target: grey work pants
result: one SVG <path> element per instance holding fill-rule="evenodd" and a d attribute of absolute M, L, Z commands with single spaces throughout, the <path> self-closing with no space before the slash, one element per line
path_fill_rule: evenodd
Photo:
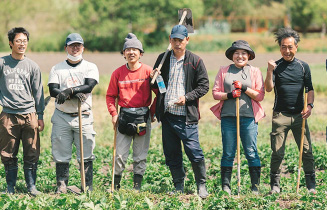
<path fill-rule="evenodd" d="M 54 113 L 51 119 L 52 124 L 53 124 L 51 136 L 52 150 L 53 158 L 55 162 L 61 162 L 66 163 L 70 162 L 72 155 L 72 145 L 75 144 L 76 148 L 77 155 L 77 159 L 80 163 L 80 151 L 79 128 L 79 117 L 68 114 L 55 109 Z M 82 114 L 83 149 L 84 155 L 84 160 L 91 161 L 95 159 L 93 152 L 95 145 L 95 137 L 96 133 L 93 129 L 93 114 L 90 109 L 89 115 Z"/>
<path fill-rule="evenodd" d="M 151 124 L 150 117 L 147 122 L 146 129 L 146 134 L 142 136 L 138 136 L 137 134 L 134 136 L 129 136 L 125 134 L 121 134 L 117 129 L 116 148 L 115 171 L 115 175 L 121 175 L 124 171 L 127 160 L 129 153 L 130 146 L 133 139 L 133 170 L 134 174 L 136 174 L 143 175 L 145 171 L 146 167 L 146 159 L 149 148 L 151 129 Z"/>

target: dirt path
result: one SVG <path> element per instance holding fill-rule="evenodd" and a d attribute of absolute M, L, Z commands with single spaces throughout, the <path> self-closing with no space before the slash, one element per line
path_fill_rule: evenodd
<path fill-rule="evenodd" d="M 98 67 L 101 74 L 110 74 L 114 70 L 125 63 L 125 61 L 122 56 L 118 52 L 114 53 L 94 53 L 86 52 L 84 54 L 84 58 L 89 61 L 94 62 Z M 65 53 L 60 53 L 46 52 L 44 53 L 27 53 L 27 56 L 39 64 L 43 72 L 49 72 L 52 66 L 67 58 Z M 198 55 L 203 59 L 206 66 L 207 70 L 212 71 L 212 70 L 216 71 L 220 68 L 218 66 L 227 65 L 232 62 L 227 59 L 223 53 L 211 53 L 199 52 Z M 298 58 L 310 64 L 324 64 L 327 57 L 327 55 L 322 53 L 297 53 L 297 58 Z M 276 60 L 281 57 L 280 53 L 265 53 L 261 54 L 257 54 L 255 59 L 249 62 L 251 65 L 259 67 L 266 67 L 268 60 L 272 59 Z M 153 66 L 157 57 L 160 53 L 145 53 L 141 60 L 143 62 L 148 65 Z M 0 56 L 2 56 L 9 54 L 1 52 Z"/>

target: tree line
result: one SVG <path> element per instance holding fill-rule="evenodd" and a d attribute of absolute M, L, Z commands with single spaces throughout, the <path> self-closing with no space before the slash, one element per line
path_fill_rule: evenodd
<path fill-rule="evenodd" d="M 199 27 L 200 22 L 198 21 L 204 17 L 223 18 L 240 18 L 244 17 L 279 18 L 287 17 L 290 23 L 290 26 L 295 27 L 305 34 L 310 26 L 316 26 L 322 29 L 325 34 L 327 19 L 327 5 L 324 0 L 250 0 L 246 1 L 242 0 L 142 0 L 135 1 L 125 0 L 26 0 L 2 0 L 0 3 L 0 19 L 1 23 L 0 30 L 0 43 L 4 43 L 0 46 L 0 50 L 8 50 L 8 43 L 6 35 L 7 31 L 16 26 L 25 26 L 31 33 L 31 39 L 30 48 L 34 51 L 61 51 L 66 37 L 70 32 L 79 32 L 85 40 L 86 48 L 91 51 L 119 51 L 124 42 L 124 38 L 128 32 L 134 32 L 147 48 L 151 47 L 162 46 L 169 34 L 169 31 L 173 25 L 178 23 L 178 17 L 177 10 L 183 8 L 191 8 L 196 29 Z"/>

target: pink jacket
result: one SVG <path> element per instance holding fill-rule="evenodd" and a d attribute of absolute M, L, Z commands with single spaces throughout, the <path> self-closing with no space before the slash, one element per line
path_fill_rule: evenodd
<path fill-rule="evenodd" d="M 265 117 L 265 113 L 262 107 L 259 102 L 263 100 L 265 94 L 263 78 L 260 69 L 256 67 L 250 66 L 251 68 L 250 70 L 252 85 L 251 89 L 258 91 L 259 93 L 255 100 L 251 99 L 252 103 L 253 111 L 255 119 L 255 122 L 257 122 L 264 117 Z M 213 89 L 212 88 L 213 98 L 216 100 L 221 100 L 219 103 L 212 107 L 210 109 L 218 119 L 221 119 L 221 112 L 223 105 L 224 101 L 222 100 L 222 96 L 224 92 L 224 82 L 225 76 L 230 66 L 222 66 L 219 71 L 216 77 Z"/>

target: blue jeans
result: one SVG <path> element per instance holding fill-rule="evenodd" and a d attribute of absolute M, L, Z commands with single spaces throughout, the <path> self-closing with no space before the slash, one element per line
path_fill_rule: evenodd
<path fill-rule="evenodd" d="M 166 112 L 162 120 L 162 137 L 164 154 L 166 159 L 166 165 L 170 168 L 181 168 L 183 165 L 183 160 L 181 142 L 183 143 L 184 149 L 186 154 L 191 162 L 201 162 L 204 158 L 203 152 L 200 146 L 198 132 L 198 124 L 186 124 L 186 116 L 181 116 L 173 115 Z"/>
<path fill-rule="evenodd" d="M 245 117 L 240 117 L 240 136 L 246 158 L 247 158 L 249 167 L 257 166 L 255 167 L 261 166 L 261 165 L 257 149 L 257 133 L 258 125 L 253 118 Z M 235 156 L 237 144 L 236 117 L 221 117 L 221 128 L 223 148 L 223 155 L 221 161 L 221 166 L 226 167 L 232 167 Z"/>

